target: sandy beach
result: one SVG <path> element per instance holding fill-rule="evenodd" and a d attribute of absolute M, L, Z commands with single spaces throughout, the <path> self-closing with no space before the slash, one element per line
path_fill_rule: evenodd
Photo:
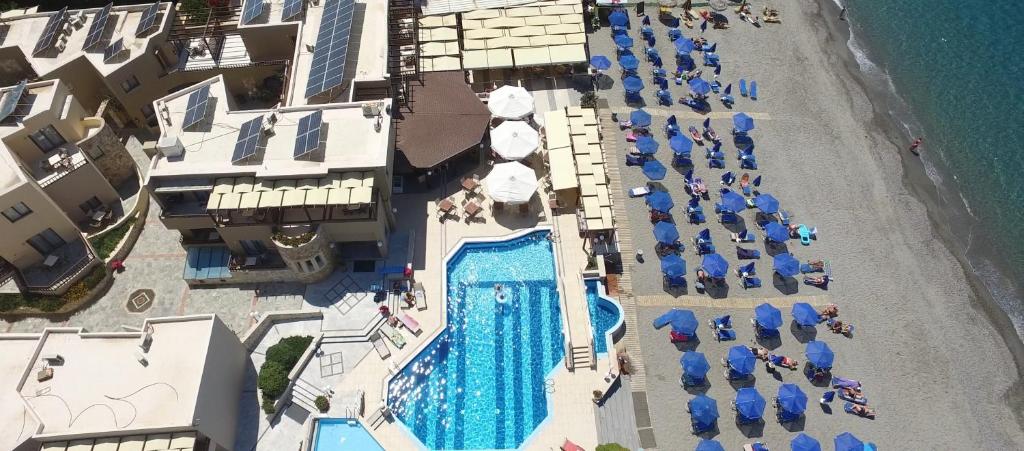
<path fill-rule="evenodd" d="M 798 372 L 782 376 L 786 382 L 799 381 L 811 400 L 804 429 L 830 448 L 832 436 L 847 430 L 883 449 L 1019 449 L 1023 448 L 1020 341 L 1006 317 L 972 290 L 972 282 L 929 219 L 927 180 L 889 124 L 879 123 L 870 99 L 882 93 L 866 90 L 846 43 L 846 29 L 833 2 L 804 0 L 779 5 L 783 23 L 755 28 L 728 11 L 732 28 L 706 32 L 721 54 L 723 84 L 743 78 L 758 80 L 760 99 L 739 98 L 731 112 L 713 98 L 713 126 L 723 135 L 731 128 L 731 113 L 744 111 L 760 119 L 751 135 L 757 146 L 759 170 L 765 181 L 761 191 L 773 194 L 802 223 L 819 229 L 819 239 L 807 247 L 791 241 L 788 248 L 799 260 L 829 259 L 836 279 L 826 291 L 800 284 L 798 294 L 785 294 L 772 283 L 770 259 L 761 258 L 757 266 L 765 287 L 743 291 L 735 277 L 729 277 L 729 290 L 720 307 L 694 308 L 700 320 L 731 312 L 738 321 L 739 344 L 747 344 L 753 336 L 747 321 L 752 311 L 734 306 L 734 299 L 821 297 L 840 306 L 842 319 L 857 325 L 856 336 L 848 340 L 819 327 L 818 336 L 836 350 L 836 374 L 861 380 L 879 417 L 873 421 L 846 415 L 836 403 L 830 415 L 815 405 L 819 394 Z M 682 174 L 672 168 L 663 184 L 674 195 L 678 228 L 685 243 L 690 290 L 684 294 L 664 291 L 651 231 L 642 200 L 626 199 L 634 244 L 649 256 L 643 264 L 626 258 L 633 280 L 633 294 L 639 299 L 662 299 L 638 306 L 639 336 L 643 346 L 652 423 L 659 450 L 691 449 L 698 439 L 690 434 L 683 402 L 691 396 L 678 387 L 680 349 L 668 343 L 665 331 L 654 331 L 649 321 L 672 305 L 672 297 L 682 306 L 693 296 L 693 275 L 700 262 L 688 242 L 699 229 L 709 227 L 720 252 L 734 269 L 738 261 L 726 228 L 716 223 L 711 208 L 718 195 L 703 203 L 711 222 L 700 226 L 686 224 Z M 762 431 L 742 431 L 733 424 L 729 403 L 735 394 L 715 364 L 729 345 L 712 341 L 708 328 L 702 328 L 700 349 L 712 363 L 710 396 L 718 399 L 721 416 L 717 438 L 728 449 L 760 439 L 776 449 L 786 449 L 794 433 L 775 423 L 770 405 Z M 677 114 L 683 129 L 704 119 L 683 106 L 657 107 L 648 62 L 642 61 L 639 71 L 646 85 L 644 93 L 660 149 L 657 158 L 668 166 L 672 155 L 662 129 L 668 114 Z M 609 72 L 615 86 L 600 93 L 620 115 L 632 110 L 624 104 L 617 64 Z M 789 310 L 785 306 L 781 353 L 803 360 L 802 343 L 788 330 Z M 702 147 L 694 147 L 696 171 L 714 191 L 724 170 L 706 168 Z M 591 54 L 614 55 L 608 27 L 591 35 Z M 655 24 L 656 43 L 670 72 L 674 65 L 664 25 Z M 757 387 L 766 398 L 774 396 L 777 383 L 759 367 Z M 647 182 L 637 167 L 621 170 L 624 189 Z M 737 171 L 734 145 L 725 143 L 726 170 Z M 609 158 L 623 158 L 624 133 L 619 135 L 617 149 L 608 149 Z M 638 17 L 631 17 L 638 55 L 642 56 Z M 747 226 L 753 226 L 754 210 L 743 213 Z M 686 90 L 672 84 L 676 99 Z M 764 3 L 756 0 L 752 7 L 759 12 Z M 764 250 L 761 242 L 744 246 Z"/>

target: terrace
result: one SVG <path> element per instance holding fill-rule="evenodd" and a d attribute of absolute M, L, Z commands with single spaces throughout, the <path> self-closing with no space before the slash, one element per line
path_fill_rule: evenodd
<path fill-rule="evenodd" d="M 79 238 L 64 244 L 46 255 L 41 263 L 21 271 L 25 284 L 31 291 L 44 294 L 55 294 L 61 291 L 68 283 L 86 270 L 97 259 L 83 238 Z"/>

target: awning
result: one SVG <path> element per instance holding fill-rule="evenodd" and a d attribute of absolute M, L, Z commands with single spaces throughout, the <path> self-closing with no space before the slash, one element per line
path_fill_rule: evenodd
<path fill-rule="evenodd" d="M 199 280 L 232 278 L 229 268 L 230 250 L 225 246 L 203 246 L 201 247 L 188 247 L 186 261 L 183 276 L 184 280 Z M 123 440 L 119 449 L 134 449 L 127 446 Z M 143 442 L 139 441 L 139 445 L 136 449 L 141 451 Z"/>
<path fill-rule="evenodd" d="M 555 148 L 568 147 L 571 145 L 568 119 L 562 110 L 548 111 L 544 115 L 544 128 L 546 144 L 546 148 L 551 149 Z"/>
<path fill-rule="evenodd" d="M 573 159 L 572 150 L 568 147 L 553 149 L 549 149 L 548 154 L 550 166 L 550 172 L 552 187 L 555 191 L 566 189 L 575 188 L 579 186 L 575 169 L 575 165 Z"/>
<path fill-rule="evenodd" d="M 460 71 L 432 72 L 423 74 L 423 83 L 412 83 L 410 98 L 414 99 L 410 112 L 403 112 L 397 124 L 397 146 L 412 167 L 425 169 L 433 167 L 480 144 L 490 120 L 490 113 L 466 82 L 464 73 Z M 468 69 L 472 59 L 468 50 L 464 56 L 464 63 Z"/>

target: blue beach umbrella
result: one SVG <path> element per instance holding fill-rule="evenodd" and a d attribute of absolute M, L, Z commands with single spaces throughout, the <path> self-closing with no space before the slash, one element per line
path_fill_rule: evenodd
<path fill-rule="evenodd" d="M 631 48 L 633 45 L 633 39 L 625 34 L 621 34 L 614 37 L 614 42 L 617 47 L 622 48 Z"/>
<path fill-rule="evenodd" d="M 654 191 L 646 197 L 645 201 L 650 208 L 663 212 L 669 212 L 674 206 L 674 202 L 669 194 L 664 191 Z"/>
<path fill-rule="evenodd" d="M 693 141 L 681 134 L 677 134 L 669 139 L 669 146 L 675 154 L 686 155 L 690 155 L 693 145 Z"/>
<path fill-rule="evenodd" d="M 803 433 L 801 433 L 792 439 L 791 444 L 791 451 L 822 451 L 820 443 L 815 439 Z"/>
<path fill-rule="evenodd" d="M 721 203 L 725 210 L 735 213 L 742 212 L 746 207 L 746 199 L 741 195 L 732 191 L 726 191 L 721 194 Z"/>
<path fill-rule="evenodd" d="M 723 447 L 718 441 L 714 440 L 703 439 L 696 445 L 695 451 L 724 451 Z"/>
<path fill-rule="evenodd" d="M 659 147 L 659 143 L 649 136 L 642 136 L 636 140 L 635 146 L 639 152 L 644 155 L 654 155 Z"/>
<path fill-rule="evenodd" d="M 766 303 L 763 303 L 755 307 L 755 320 L 761 327 L 769 329 L 778 329 L 783 323 L 781 311 L 770 304 Z"/>
<path fill-rule="evenodd" d="M 779 201 L 770 194 L 760 194 L 754 198 L 754 205 L 763 212 L 767 214 L 773 214 L 779 211 Z"/>
<path fill-rule="evenodd" d="M 657 319 L 667 321 L 667 324 L 671 325 L 673 331 L 685 335 L 693 335 L 697 330 L 699 323 L 692 311 L 683 309 L 674 308 Z"/>
<path fill-rule="evenodd" d="M 782 243 L 789 239 L 789 233 L 787 227 L 775 222 L 769 222 L 764 229 L 767 239 L 778 243 Z"/>
<path fill-rule="evenodd" d="M 642 172 L 651 180 L 660 180 L 664 179 L 667 173 L 667 169 L 663 164 L 656 160 L 649 160 L 644 163 L 642 167 Z"/>
<path fill-rule="evenodd" d="M 690 90 L 699 95 L 707 95 L 711 91 L 711 87 L 709 83 L 705 80 L 701 78 L 694 78 L 689 81 L 689 86 Z"/>
<path fill-rule="evenodd" d="M 809 363 L 818 368 L 831 368 L 834 360 L 834 353 L 825 342 L 819 341 L 811 341 L 807 343 L 805 350 L 805 355 Z"/>
<path fill-rule="evenodd" d="M 724 278 L 728 271 L 728 263 L 720 254 L 712 253 L 704 256 L 702 260 L 701 266 L 710 278 Z"/>
<path fill-rule="evenodd" d="M 647 112 L 642 109 L 638 109 L 630 112 L 630 122 L 632 126 L 637 127 L 647 127 L 651 125 L 652 121 L 652 116 Z"/>
<path fill-rule="evenodd" d="M 670 245 L 677 242 L 680 237 L 679 233 L 674 224 L 666 221 L 660 221 L 653 227 L 653 234 L 659 243 L 668 244 Z"/>
<path fill-rule="evenodd" d="M 678 255 L 671 254 L 661 259 L 661 266 L 663 274 L 669 278 L 673 278 L 685 275 L 686 272 L 685 267 L 685 261 Z M 696 320 L 694 317 L 694 323 Z M 690 313 L 691 317 L 692 313 Z"/>
<path fill-rule="evenodd" d="M 639 65 L 639 60 L 635 56 L 631 54 L 627 54 L 619 58 L 619 62 L 623 69 L 628 71 L 637 69 Z"/>
<path fill-rule="evenodd" d="M 747 346 L 741 345 L 737 345 L 730 348 L 727 357 L 727 361 L 730 368 L 734 371 L 741 374 L 746 375 L 752 374 L 753 371 L 756 364 L 756 358 Z"/>
<path fill-rule="evenodd" d="M 734 115 L 733 117 L 733 121 L 735 129 L 740 132 L 747 132 L 755 128 L 753 118 L 746 114 L 741 112 Z"/>
<path fill-rule="evenodd" d="M 626 13 L 621 11 L 616 11 L 609 14 L 608 20 L 611 25 L 616 26 L 623 27 L 627 25 L 629 21 L 628 17 Z"/>
<path fill-rule="evenodd" d="M 735 403 L 737 413 L 744 419 L 751 421 L 755 421 L 762 418 L 764 410 L 766 406 L 766 402 L 762 395 L 753 387 L 740 388 L 737 392 Z"/>
<path fill-rule="evenodd" d="M 680 358 L 680 364 L 684 374 L 691 377 L 700 378 L 704 377 L 710 369 L 710 365 L 703 353 L 692 351 L 686 351 Z"/>
<path fill-rule="evenodd" d="M 795 384 L 788 383 L 780 385 L 778 391 L 777 398 L 780 409 L 795 415 L 799 415 L 805 412 L 808 399 L 805 393 Z"/>
<path fill-rule="evenodd" d="M 835 451 L 864 451 L 864 443 L 849 432 L 845 432 L 835 437 L 834 442 Z"/>
<path fill-rule="evenodd" d="M 636 76 L 629 76 L 623 79 L 623 88 L 628 92 L 638 92 L 644 88 L 644 84 L 640 78 Z"/>
<path fill-rule="evenodd" d="M 812 327 L 817 325 L 820 317 L 817 311 L 809 304 L 800 302 L 793 305 L 791 313 L 794 320 L 799 326 L 808 327 Z"/>
<path fill-rule="evenodd" d="M 693 51 L 695 47 L 692 41 L 688 38 L 681 38 L 673 42 L 676 50 L 677 54 L 687 54 Z"/>
<path fill-rule="evenodd" d="M 591 57 L 590 64 L 594 69 L 599 70 L 606 70 L 610 68 L 612 64 L 608 57 L 601 55 L 596 55 Z"/>
<path fill-rule="evenodd" d="M 792 277 L 799 273 L 799 262 L 793 255 L 786 253 L 781 253 L 773 257 L 773 269 L 783 277 Z"/>
<path fill-rule="evenodd" d="M 719 416 L 717 406 L 717 402 L 713 399 L 701 394 L 688 401 L 688 405 L 692 421 L 701 425 L 710 425 L 714 423 Z"/>

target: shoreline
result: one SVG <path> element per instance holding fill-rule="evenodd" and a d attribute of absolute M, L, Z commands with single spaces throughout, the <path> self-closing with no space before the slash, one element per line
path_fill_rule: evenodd
<path fill-rule="evenodd" d="M 965 280 L 971 291 L 971 307 L 982 312 L 989 324 L 1001 338 L 1012 356 L 1019 377 L 1004 396 L 1018 423 L 1024 428 L 1024 344 L 1009 314 L 998 302 L 989 288 L 975 271 L 967 253 L 967 248 L 957 238 L 951 229 L 940 220 L 940 216 L 955 218 L 958 212 L 948 207 L 940 206 L 940 188 L 928 174 L 921 158 L 905 151 L 902 142 L 903 124 L 894 122 L 891 113 L 880 106 L 878 100 L 871 101 L 870 96 L 868 101 L 872 109 L 870 123 L 874 129 L 867 132 L 893 145 L 898 151 L 902 169 L 901 184 L 912 197 L 924 205 L 930 227 L 942 245 L 959 264 Z M 841 8 L 834 0 L 819 8 L 816 18 L 814 11 L 806 11 L 814 20 L 808 21 L 822 28 L 826 37 L 843 39 L 826 39 L 824 46 L 833 48 L 850 80 L 866 93 L 878 94 L 880 99 L 894 95 L 886 89 L 873 88 L 867 81 L 868 74 L 863 72 L 847 42 L 853 32 L 848 22 L 838 20 Z M 964 214 L 974 220 L 964 206 Z"/>

